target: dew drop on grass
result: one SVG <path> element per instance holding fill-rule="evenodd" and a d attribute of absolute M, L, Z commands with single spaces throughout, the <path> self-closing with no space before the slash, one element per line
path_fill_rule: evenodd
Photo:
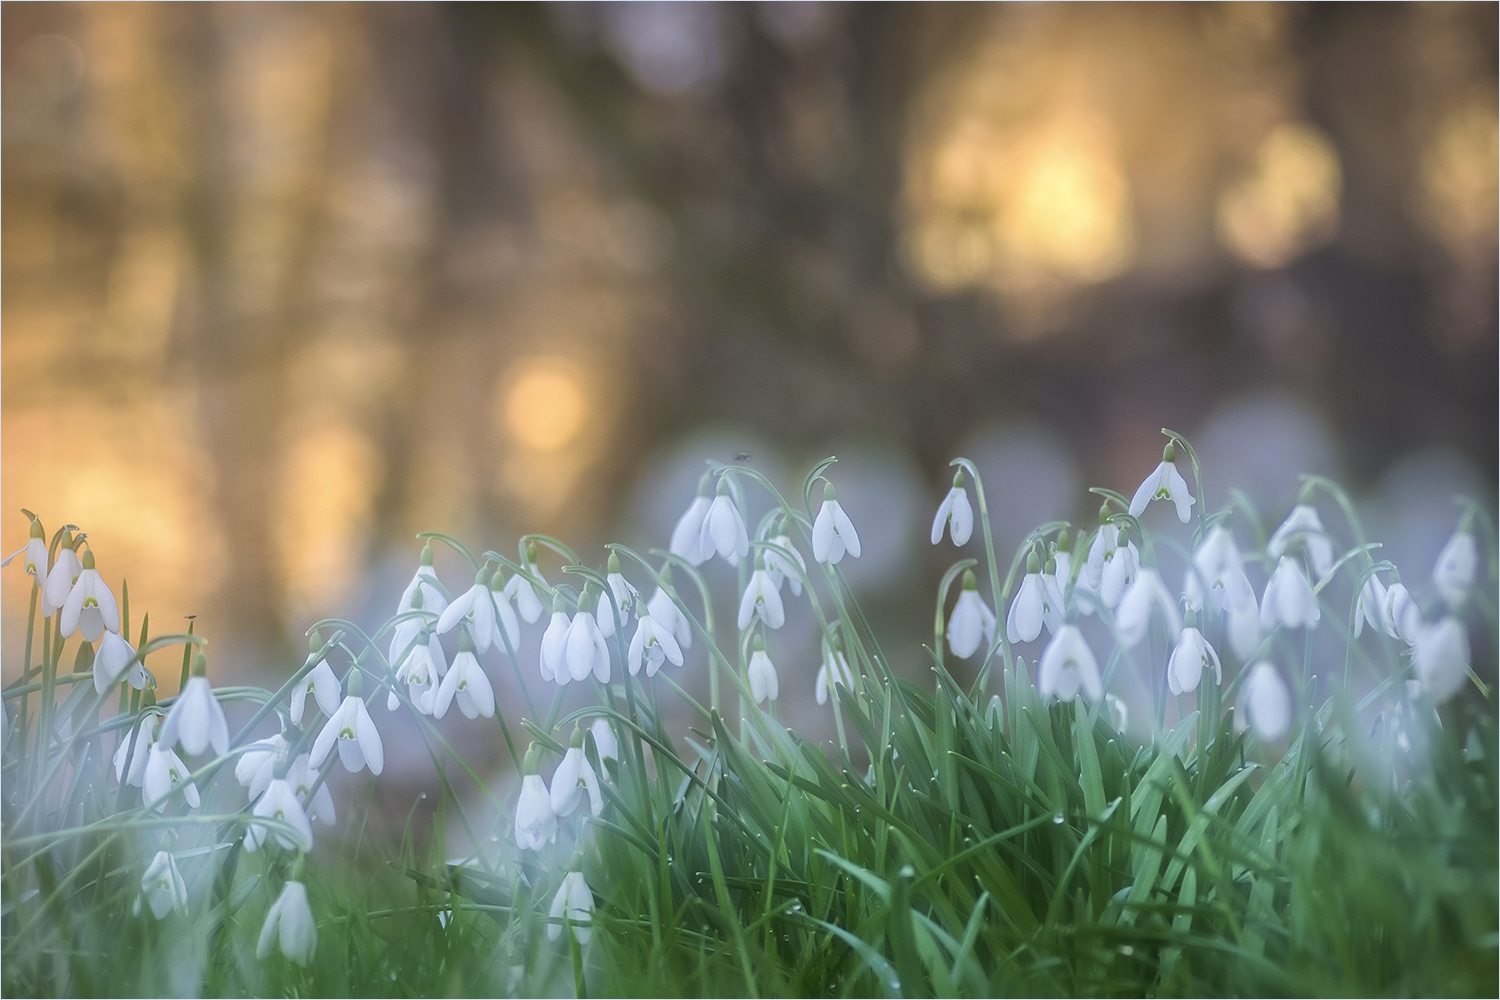
<path fill-rule="evenodd" d="M 1065 821 L 1065 817 L 1063 813 L 1059 812 L 1053 816 L 1053 823 L 1057 825 L 1062 825 Z"/>

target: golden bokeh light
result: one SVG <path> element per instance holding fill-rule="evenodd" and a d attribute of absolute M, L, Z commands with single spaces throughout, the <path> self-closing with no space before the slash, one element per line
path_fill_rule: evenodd
<path fill-rule="evenodd" d="M 1306 123 L 1286 123 L 1274 128 L 1259 146 L 1253 172 L 1222 192 L 1217 208 L 1218 234 L 1224 245 L 1239 259 L 1257 268 L 1271 269 L 1282 267 L 1305 251 L 1331 238 L 1338 228 L 1342 175 L 1338 155 L 1328 138 Z"/>
<path fill-rule="evenodd" d="M 1459 261 L 1494 254 L 1496 245 L 1497 175 L 1500 171 L 1500 133 L 1493 96 L 1485 95 L 1474 99 L 1445 116 L 1420 162 L 1416 210 L 1418 221 Z"/>
<path fill-rule="evenodd" d="M 502 430 L 525 448 L 543 452 L 553 452 L 565 447 L 577 438 L 590 413 L 582 377 L 566 359 L 545 357 L 525 360 L 517 365 L 510 376 L 502 380 L 497 395 L 499 404 L 497 416 Z"/>

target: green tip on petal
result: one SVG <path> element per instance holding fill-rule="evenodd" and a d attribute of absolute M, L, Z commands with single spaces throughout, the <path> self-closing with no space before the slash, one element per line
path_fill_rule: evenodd
<path fill-rule="evenodd" d="M 612 551 L 609 556 L 607 564 L 607 573 L 612 575 L 622 573 L 621 565 L 618 554 Z"/>
<path fill-rule="evenodd" d="M 973 570 L 971 569 L 965 571 L 963 579 L 962 589 L 966 591 L 972 590 L 977 591 L 977 578 Z"/>
<path fill-rule="evenodd" d="M 1028 553 L 1027 562 L 1027 570 L 1028 574 L 1038 573 L 1041 568 L 1040 559 L 1034 550 Z"/>
<path fill-rule="evenodd" d="M 584 739 L 583 734 L 583 730 L 576 726 L 570 738 L 569 745 L 572 748 L 582 748 Z"/>
<path fill-rule="evenodd" d="M 199 652 L 194 655 L 192 670 L 192 676 L 205 677 L 207 668 L 205 653 Z"/>
<path fill-rule="evenodd" d="M 430 542 L 424 545 L 421 553 L 420 564 L 426 566 L 433 566 L 433 552 Z"/>
<path fill-rule="evenodd" d="M 824 495 L 825 502 L 836 500 L 836 492 L 832 483 L 825 480 Z"/>

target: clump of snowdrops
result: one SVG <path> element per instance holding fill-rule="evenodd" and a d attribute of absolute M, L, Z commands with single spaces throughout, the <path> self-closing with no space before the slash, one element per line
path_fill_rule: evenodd
<path fill-rule="evenodd" d="M 277 691 L 213 685 L 201 636 L 132 634 L 126 586 L 119 605 L 73 525 L 48 536 L 35 516 L 21 570 L 34 576 L 23 672 L 4 692 L 4 981 L 7 992 L 770 994 L 826 995 L 1480 993 L 1496 991 L 1496 750 L 1494 694 L 1473 670 L 1476 648 L 1492 677 L 1496 624 L 1495 533 L 1482 508 L 1456 507 L 1456 530 L 1431 571 L 1402 579 L 1335 483 L 1305 476 L 1298 504 L 1272 528 L 1241 493 L 1225 511 L 1206 512 L 1197 456 L 1171 431 L 1162 460 L 1130 497 L 1103 488 L 1096 523 L 1040 525 L 1005 564 L 997 560 L 979 471 L 963 458 L 933 521 L 930 542 L 958 549 L 935 594 L 926 680 L 899 676 L 839 568 L 862 553 L 856 519 L 837 499 L 832 458 L 810 470 L 796 505 L 751 467 L 712 463 L 663 551 L 609 545 L 591 561 L 550 536 L 521 537 L 514 559 L 432 532 L 392 618 L 371 633 L 342 618 L 315 623 L 308 656 Z M 408 838 L 376 875 L 337 831 L 341 813 L 325 782 L 334 768 L 383 773 L 382 718 L 408 713 L 441 775 L 440 825 L 457 821 L 468 852 L 453 860 Z M 502 743 L 521 774 L 516 790 L 499 798 L 434 725 L 455 711 Z M 832 716 L 836 743 L 814 743 L 777 721 L 786 699 L 813 700 Z M 790 602 L 807 601 L 822 638 L 816 664 L 778 642 Z M 738 615 L 717 625 L 704 565 L 718 558 L 736 568 Z M 431 546 L 450 546 L 473 570 L 472 584 L 438 578 Z M 525 704 L 496 705 L 493 671 L 513 670 Z M 181 645 L 176 694 L 168 698 L 151 668 Z M 745 522 L 746 490 L 765 490 L 772 508 L 753 529 Z M 1142 519 L 1158 500 L 1187 528 L 1150 531 Z M 231 733 L 221 703 L 250 704 L 250 718 Z M 669 699 L 696 718 L 687 734 L 669 728 Z M 524 629 L 540 630 L 540 656 L 520 660 Z M 708 671 L 708 705 L 686 690 L 698 670 Z M 448 784 L 449 763 L 473 785 L 467 793 Z M 563 712 L 578 687 L 585 706 Z"/>

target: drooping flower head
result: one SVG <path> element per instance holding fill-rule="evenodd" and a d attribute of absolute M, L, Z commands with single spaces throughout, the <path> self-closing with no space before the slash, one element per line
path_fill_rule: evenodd
<path fill-rule="evenodd" d="M 1466 631 L 1460 619 L 1450 615 L 1435 624 L 1420 629 L 1414 648 L 1414 658 L 1417 676 L 1421 683 L 1422 689 L 1434 703 L 1442 703 L 1457 694 L 1467 680 L 1470 664 L 1470 650 Z"/>
<path fill-rule="evenodd" d="M 260 823 L 252 822 L 247 824 L 244 836 L 245 850 L 254 853 L 273 834 L 278 842 L 286 849 L 296 848 L 305 851 L 312 849 L 313 837 L 310 823 L 304 807 L 289 782 L 283 776 L 273 778 L 252 808 L 252 816 L 257 819 L 274 819 L 291 827 L 291 833 Z"/>
<path fill-rule="evenodd" d="M 993 643 L 997 621 L 995 615 L 983 602 L 978 593 L 976 577 L 972 570 L 966 570 L 963 580 L 963 588 L 950 616 L 946 637 L 953 654 L 962 658 L 969 658 L 980 649 L 982 639 L 986 648 Z"/>
<path fill-rule="evenodd" d="M 528 749 L 523 764 L 523 779 L 515 814 L 515 833 L 518 846 L 524 850 L 540 851 L 545 844 L 555 842 L 557 831 L 557 818 L 551 807 L 551 798 L 547 785 L 537 772 L 538 753 L 534 745 Z"/>
<path fill-rule="evenodd" d="M 188 903 L 186 884 L 174 855 L 164 850 L 156 853 L 141 879 L 141 892 L 155 918 L 160 920 L 173 910 L 185 911 Z M 136 912 L 140 913 L 140 901 L 136 901 Z"/>
<path fill-rule="evenodd" d="M 229 735 L 225 715 L 206 676 L 206 659 L 203 653 L 196 653 L 194 659 L 192 675 L 172 706 L 162 727 L 160 741 L 170 748 L 180 742 L 187 756 L 195 756 L 212 746 L 216 754 L 222 756 L 229 751 Z"/>
<path fill-rule="evenodd" d="M 1295 506 L 1267 543 L 1267 553 L 1273 558 L 1280 560 L 1293 545 L 1300 545 L 1307 555 L 1320 582 L 1331 573 L 1335 561 L 1333 545 L 1322 523 L 1316 508 L 1306 501 L 1310 496 L 1309 490 L 1304 490 L 1304 499 Z"/>
<path fill-rule="evenodd" d="M 1041 695 L 1065 701 L 1071 700 L 1081 692 L 1091 701 L 1097 701 L 1103 697 L 1103 687 L 1096 660 L 1076 625 L 1063 625 L 1053 636 L 1043 653 L 1038 674 L 1038 688 Z"/>
<path fill-rule="evenodd" d="M 325 658 L 320 660 L 292 692 L 288 714 L 293 725 L 302 725 L 307 697 L 310 693 L 325 716 L 331 716 L 340 704 L 341 685 Z M 324 646 L 320 633 L 315 629 L 309 636 L 310 653 L 314 655 Z"/>
<path fill-rule="evenodd" d="M 521 618 L 529 624 L 533 624 L 538 620 L 545 609 L 542 599 L 548 595 L 545 580 L 537 566 L 537 550 L 534 542 L 528 541 L 525 547 L 526 560 L 524 570 L 541 583 L 539 586 L 520 574 L 513 575 L 505 584 L 504 593 L 507 598 L 514 599 Z"/>
<path fill-rule="evenodd" d="M 1040 633 L 1046 612 L 1048 595 L 1042 577 L 1040 559 L 1034 550 L 1027 555 L 1027 571 L 1007 616 L 1006 628 L 1008 641 L 1012 643 L 1033 641 Z"/>
<path fill-rule="evenodd" d="M 825 482 L 824 501 L 814 522 L 812 535 L 813 551 L 815 560 L 833 565 L 839 563 L 846 552 L 857 559 L 861 553 L 860 541 L 852 523 L 836 498 L 836 492 L 831 482 Z"/>
<path fill-rule="evenodd" d="M 931 544 L 938 545 L 946 525 L 949 530 L 950 536 L 955 546 L 965 545 L 971 536 L 973 527 L 973 512 L 966 494 L 964 470 L 960 468 L 955 474 L 951 488 L 938 508 L 931 530 Z"/>
<path fill-rule="evenodd" d="M 770 628 L 775 629 L 781 628 L 785 621 L 784 607 L 777 587 L 766 568 L 764 556 L 760 556 L 740 603 L 737 622 L 741 630 L 748 628 L 753 620 L 758 618 Z"/>
<path fill-rule="evenodd" d="M 1320 610 L 1317 596 L 1298 563 L 1289 556 L 1282 556 L 1266 587 L 1260 610 L 1260 625 L 1268 632 L 1277 627 L 1297 628 L 1301 627 L 1314 628 L 1320 620 Z"/>
<path fill-rule="evenodd" d="M 32 516 L 28 543 L 20 550 L 6 557 L 3 565 L 7 565 L 17 555 L 24 553 L 23 570 L 25 574 L 33 576 L 34 580 L 33 586 L 44 587 L 47 581 L 49 561 L 44 529 L 39 518 Z"/>
<path fill-rule="evenodd" d="M 664 625 L 642 604 L 637 610 L 637 628 L 629 646 L 627 657 L 629 673 L 633 676 L 638 673 L 644 660 L 648 677 L 654 676 L 664 661 L 669 661 L 676 666 L 682 666 L 683 656 L 680 647 L 670 628 Z"/>
<path fill-rule="evenodd" d="M 1211 668 L 1215 677 L 1215 683 L 1222 683 L 1222 670 L 1217 652 L 1191 620 L 1182 630 L 1168 662 L 1167 671 L 1168 686 L 1173 696 L 1195 691 L 1206 668 Z"/>
<path fill-rule="evenodd" d="M 455 700 L 463 714 L 471 720 L 481 716 L 492 718 L 495 713 L 495 701 L 492 687 L 475 654 L 475 646 L 466 629 L 459 634 L 458 651 L 437 692 L 432 705 L 432 715 L 440 720 Z"/>
<path fill-rule="evenodd" d="M 40 602 L 40 615 L 47 618 L 60 610 L 66 602 L 83 568 L 75 549 L 77 543 L 71 529 L 65 528 L 60 539 L 55 559 L 47 575 Z"/>
<path fill-rule="evenodd" d="M 705 551 L 701 540 L 704 523 L 712 504 L 712 474 L 706 471 L 700 479 L 697 495 L 675 526 L 671 539 L 670 548 L 671 553 L 687 560 L 690 564 L 697 566 L 712 556 L 712 552 Z"/>
<path fill-rule="evenodd" d="M 1241 687 L 1235 710 L 1235 728 L 1237 732 L 1249 727 L 1262 742 L 1272 742 L 1284 736 L 1290 728 L 1292 713 L 1291 693 L 1277 670 L 1270 662 L 1262 660 L 1252 665 Z"/>
<path fill-rule="evenodd" d="M 1451 609 L 1458 609 L 1474 584 L 1478 563 L 1478 552 L 1474 537 L 1464 524 L 1447 542 L 1437 558 L 1432 574 L 1432 579 L 1439 592 Z"/>
<path fill-rule="evenodd" d="M 548 926 L 548 939 L 555 942 L 561 936 L 565 920 L 572 925 L 574 937 L 580 946 L 587 944 L 591 937 L 592 931 L 591 925 L 594 906 L 593 896 L 581 872 L 574 870 L 567 873 L 554 898 L 548 914 L 554 922 Z"/>
<path fill-rule="evenodd" d="M 436 630 L 439 635 L 445 634 L 462 624 L 469 633 L 478 652 L 486 652 L 494 642 L 500 641 L 496 631 L 500 627 L 497 618 L 496 605 L 492 598 L 489 583 L 492 576 L 484 567 L 477 572 L 473 586 L 451 603 L 438 619 Z M 519 639 L 519 628 L 517 624 L 515 637 Z M 509 609 L 509 601 L 504 604 Z"/>
<path fill-rule="evenodd" d="M 657 588 L 647 605 L 649 612 L 659 625 L 670 630 L 682 650 L 690 649 L 692 644 L 692 627 L 687 615 L 681 611 L 667 588 L 672 587 L 673 577 L 671 563 L 663 567 L 660 576 L 664 585 Z"/>
<path fill-rule="evenodd" d="M 794 596 L 800 596 L 802 591 L 802 581 L 806 573 L 806 565 L 800 553 L 787 534 L 783 533 L 770 539 L 770 545 L 776 548 L 768 547 L 763 550 L 766 569 L 771 578 L 773 584 L 779 592 L 784 579 Z M 783 555 L 778 549 L 786 551 L 787 555 Z"/>
<path fill-rule="evenodd" d="M 841 685 L 848 690 L 853 690 L 854 684 L 853 672 L 836 639 L 833 644 L 823 642 L 823 658 L 815 683 L 815 693 L 817 704 L 826 704 L 835 684 Z"/>
<path fill-rule="evenodd" d="M 1146 637 L 1153 612 L 1159 616 L 1167 630 L 1169 641 L 1176 642 L 1183 627 L 1175 599 L 1165 586 L 1154 567 L 1141 570 L 1120 599 L 1116 612 L 1115 622 L 1121 643 L 1127 648 L 1133 648 Z"/>
<path fill-rule="evenodd" d="M 71 637 L 75 631 L 81 631 L 89 642 L 98 642 L 105 630 L 118 632 L 120 627 L 118 608 L 112 593 L 96 569 L 92 550 L 85 549 L 81 562 L 81 570 L 62 607 L 59 621 L 63 638 Z"/>
<path fill-rule="evenodd" d="M 578 609 L 567 629 L 564 641 L 564 658 L 568 675 L 572 681 L 582 681 L 592 673 L 600 683 L 608 683 L 611 673 L 608 647 L 594 614 L 597 597 L 586 589 L 578 604 Z"/>
<path fill-rule="evenodd" d="M 757 704 L 770 700 L 774 702 L 779 692 L 779 681 L 774 665 L 765 650 L 762 637 L 758 634 L 754 637 L 752 653 L 747 668 L 747 677 L 753 698 Z M 821 704 L 826 698 L 826 684 L 820 676 L 820 682 L 824 683 L 819 700 Z"/>
<path fill-rule="evenodd" d="M 311 766 L 320 768 L 336 744 L 341 762 L 348 771 L 354 774 L 368 765 L 372 774 L 379 775 L 383 769 L 384 758 L 383 747 L 379 733 L 367 710 L 362 694 L 363 681 L 360 667 L 354 666 L 346 676 L 346 695 L 342 703 L 321 729 L 311 750 Z"/>
<path fill-rule="evenodd" d="M 1151 500 L 1168 499 L 1174 504 L 1180 521 L 1185 524 L 1190 518 L 1190 507 L 1196 502 L 1184 479 L 1175 466 L 1176 441 L 1169 441 L 1164 450 L 1162 462 L 1139 486 L 1132 499 L 1129 513 L 1140 518 Z"/>
<path fill-rule="evenodd" d="M 125 674 L 127 682 L 137 690 L 143 689 L 148 682 L 147 673 L 143 665 L 136 657 L 135 649 L 115 631 L 105 631 L 93 663 L 94 681 L 96 692 L 102 694 L 112 686 Z"/>
<path fill-rule="evenodd" d="M 286 882 L 281 893 L 268 912 L 257 945 L 257 957 L 263 961 L 269 956 L 274 947 L 278 947 L 286 958 L 302 966 L 310 965 L 316 950 L 317 942 L 316 922 L 309 905 L 305 884 L 295 878 Z M 301 876 L 301 861 L 293 872 L 294 876 Z"/>
<path fill-rule="evenodd" d="M 424 544 L 421 554 L 419 566 L 411 581 L 402 593 L 396 611 L 398 615 L 407 611 L 420 608 L 435 614 L 440 614 L 446 609 L 448 602 L 445 591 L 437 576 L 433 564 L 433 552 L 430 544 Z M 420 603 L 416 597 L 421 594 Z"/>
<path fill-rule="evenodd" d="M 552 811 L 558 818 L 572 814 L 578 808 L 586 789 L 592 815 L 599 816 L 603 808 L 603 797 L 596 774 L 583 749 L 583 731 L 575 728 L 568 749 L 553 775 L 550 790 L 550 803 Z"/>
<path fill-rule="evenodd" d="M 731 493 L 728 479 L 720 477 L 716 495 L 703 519 L 699 536 L 700 553 L 705 561 L 717 553 L 723 557 L 733 566 L 737 566 L 739 559 L 749 554 L 749 541 L 744 521 Z"/>

